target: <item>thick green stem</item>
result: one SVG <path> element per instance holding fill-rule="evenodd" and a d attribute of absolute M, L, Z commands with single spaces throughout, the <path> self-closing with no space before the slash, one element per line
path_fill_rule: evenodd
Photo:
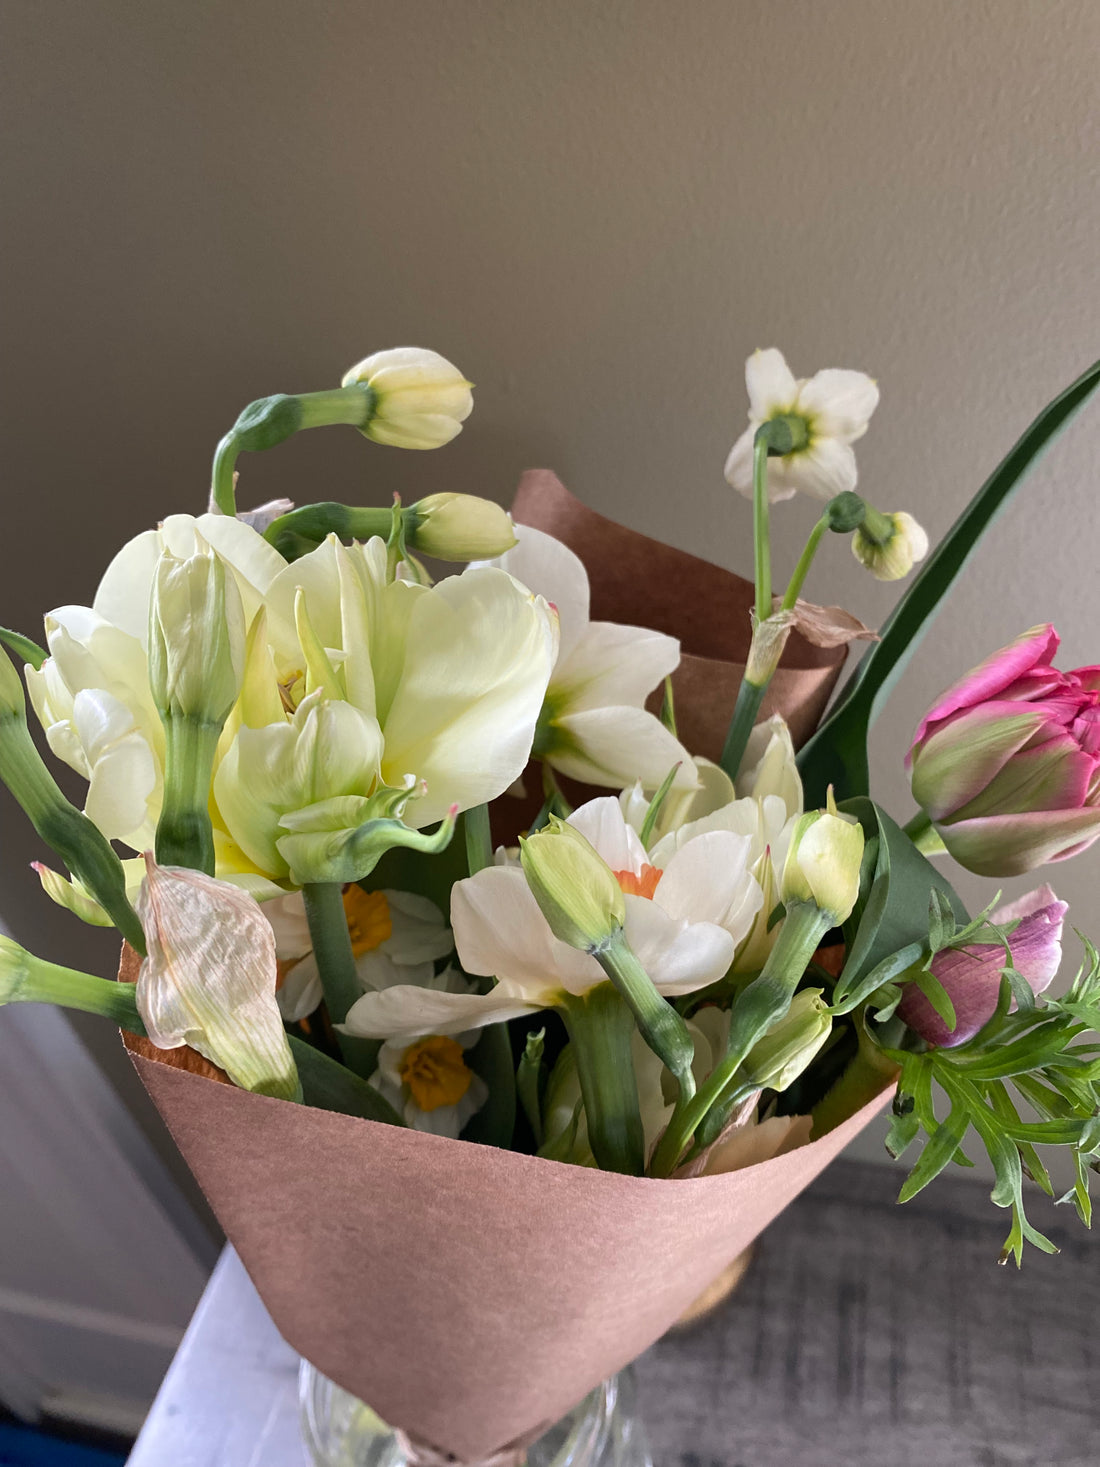
<path fill-rule="evenodd" d="M 24 810 L 40 838 L 54 850 L 107 913 L 125 939 L 142 956 L 146 950 L 143 928 L 127 897 L 125 876 L 121 861 L 107 839 L 89 819 L 66 800 L 37 751 L 22 714 L 14 711 L 0 715 L 0 778 Z"/>
<path fill-rule="evenodd" d="M 492 864 L 493 854 L 488 806 L 484 803 L 467 810 L 462 817 L 464 830 L 468 872 L 471 877 Z"/>
<path fill-rule="evenodd" d="M 735 784 L 749 738 L 755 725 L 767 686 L 750 682 L 746 675 L 742 680 L 720 760 L 721 767 Z"/>
<path fill-rule="evenodd" d="M 11 1002 L 42 1002 L 108 1018 L 130 1033 L 144 1035 L 146 1031 L 136 1005 L 136 984 L 109 980 L 57 965 L 38 958 L 6 941 L 0 949 L 0 1004 Z"/>
<path fill-rule="evenodd" d="M 304 885 L 302 891 L 314 954 L 330 1021 L 335 1026 L 344 1022 L 350 1009 L 364 991 L 359 979 L 343 902 L 342 885 L 336 881 Z M 379 1047 L 377 1042 L 337 1032 L 337 1038 L 343 1060 L 348 1067 L 366 1080 L 373 1073 Z"/>
<path fill-rule="evenodd" d="M 631 1048 L 634 1021 L 630 1010 L 611 983 L 601 983 L 582 996 L 567 996 L 560 1007 L 571 1039 L 585 1111 L 590 1145 L 600 1169 L 639 1176 L 644 1170 L 644 1141 Z"/>
<path fill-rule="evenodd" d="M 629 946 L 621 929 L 607 946 L 593 954 L 632 1012 L 644 1040 L 680 1084 L 679 1104 L 686 1104 L 696 1092 L 692 1067 L 694 1044 L 684 1019 L 659 993 L 649 975 Z"/>
<path fill-rule="evenodd" d="M 801 591 L 822 539 L 831 526 L 829 515 L 824 515 L 813 528 L 789 582 L 781 604 L 781 610 L 788 611 L 793 610 Z"/>
<path fill-rule="evenodd" d="M 213 830 L 209 811 L 210 791 L 214 765 L 222 724 L 175 713 L 168 713 L 163 716 L 166 744 L 163 806 L 156 832 L 156 856 L 158 864 L 187 867 L 212 876 L 216 873 Z"/>
<path fill-rule="evenodd" d="M 807 902 L 790 906 L 777 939 L 760 975 L 741 992 L 733 1006 L 727 1052 L 681 1115 L 675 1115 L 655 1153 L 650 1171 L 653 1176 L 666 1177 L 673 1173 L 686 1146 L 712 1107 L 720 1102 L 753 1045 L 786 1014 L 798 984 L 822 936 L 833 924 L 833 918 Z"/>
<path fill-rule="evenodd" d="M 813 1123 L 812 1137 L 816 1139 L 832 1130 L 881 1093 L 900 1074 L 900 1067 L 886 1056 L 865 1031 L 862 1009 L 855 1017 L 858 1045 L 857 1053 L 836 1083 L 812 1111 Z"/>
<path fill-rule="evenodd" d="M 336 502 L 321 502 L 296 509 L 275 519 L 265 532 L 265 537 L 287 560 L 293 560 L 320 544 L 332 533 L 345 542 L 355 540 L 366 541 L 374 537 L 388 538 L 392 528 L 392 510 L 379 508 L 347 506 Z"/>
<path fill-rule="evenodd" d="M 947 848 L 933 825 L 930 817 L 923 811 L 919 811 L 904 827 L 904 831 L 919 851 L 926 856 L 940 855 L 945 853 Z"/>

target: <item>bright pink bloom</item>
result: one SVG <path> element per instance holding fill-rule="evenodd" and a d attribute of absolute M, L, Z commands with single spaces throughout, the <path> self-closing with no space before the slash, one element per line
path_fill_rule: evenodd
<path fill-rule="evenodd" d="M 936 1047 L 953 1047 L 968 1041 L 986 1024 L 996 1010 L 1005 958 L 1003 945 L 977 944 L 958 949 L 944 950 L 933 959 L 932 970 L 952 1000 L 956 1014 L 956 1029 L 950 1030 L 915 984 L 908 984 L 897 1012 L 909 1028 Z M 1067 904 L 1058 900 L 1048 884 L 993 912 L 991 920 L 1001 926 L 1020 918 L 1020 924 L 1008 939 L 1014 965 L 1036 994 L 1042 992 L 1056 976 L 1061 960 L 1061 935 Z"/>
<path fill-rule="evenodd" d="M 967 869 L 989 876 L 1012 876 L 1079 852 L 1100 836 L 1100 668 L 1091 666 L 1061 673 L 1051 665 L 1060 641 L 1052 625 L 1035 627 L 987 660 L 942 695 L 920 725 L 907 759 L 914 797 L 931 819 L 950 853 Z"/>

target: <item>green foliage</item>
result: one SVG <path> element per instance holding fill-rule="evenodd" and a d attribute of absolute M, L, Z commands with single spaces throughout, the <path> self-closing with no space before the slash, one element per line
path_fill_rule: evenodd
<path fill-rule="evenodd" d="M 295 1035 L 287 1035 L 302 1085 L 304 1103 L 315 1108 L 355 1116 L 385 1124 L 402 1126 L 403 1122 L 394 1109 L 373 1086 L 337 1061 Z"/>

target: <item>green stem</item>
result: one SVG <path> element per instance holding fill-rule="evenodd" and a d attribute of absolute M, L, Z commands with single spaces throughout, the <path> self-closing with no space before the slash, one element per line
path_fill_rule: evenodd
<path fill-rule="evenodd" d="M 164 799 L 156 833 L 156 856 L 158 864 L 186 867 L 214 876 L 215 872 L 213 829 L 209 812 L 210 791 L 214 765 L 222 724 L 174 713 L 168 713 L 162 716 L 165 733 Z"/>
<path fill-rule="evenodd" d="M 769 437 L 765 425 L 755 434 L 753 456 L 753 509 L 755 596 L 756 613 L 758 620 L 765 620 L 772 612 L 769 506 L 767 483 L 767 461 L 769 450 Z"/>
<path fill-rule="evenodd" d="M 565 995 L 560 1008 L 573 1046 L 592 1150 L 600 1169 L 637 1176 L 644 1170 L 644 1141 L 631 1048 L 634 1021 L 630 1010 L 611 983 L 601 983 L 582 996 Z"/>
<path fill-rule="evenodd" d="M 767 687 L 750 681 L 746 675 L 742 680 L 720 760 L 721 767 L 735 784 L 747 744 L 757 718 Z"/>
<path fill-rule="evenodd" d="M 24 715 L 13 711 L 0 716 L 0 777 L 30 819 L 39 837 L 60 856 L 72 874 L 78 879 L 105 910 L 124 938 L 141 956 L 147 951 L 142 926 L 126 894 L 125 874 L 119 857 L 97 826 L 64 797 L 34 745 Z"/>
<path fill-rule="evenodd" d="M 824 515 L 813 527 L 788 585 L 781 604 L 781 609 L 785 611 L 793 610 L 822 539 L 831 526 L 829 515 Z"/>
<path fill-rule="evenodd" d="M 659 993 L 649 975 L 629 946 L 621 929 L 604 948 L 592 954 L 629 1007 L 648 1046 L 660 1059 L 680 1084 L 678 1105 L 687 1103 L 695 1093 L 695 1082 L 692 1067 L 694 1044 L 684 1019 Z"/>
<path fill-rule="evenodd" d="M 923 810 L 917 812 L 904 827 L 904 831 L 919 851 L 926 856 L 943 855 L 947 848 L 933 825 L 930 817 Z"/>
<path fill-rule="evenodd" d="M 492 864 L 493 854 L 488 806 L 484 803 L 467 810 L 463 817 L 468 872 L 471 877 Z"/>
<path fill-rule="evenodd" d="M 832 1130 L 876 1097 L 900 1072 L 900 1067 L 886 1056 L 866 1032 L 861 1009 L 855 1017 L 858 1046 L 857 1053 L 834 1085 L 812 1111 L 813 1123 L 812 1135 L 815 1140 Z"/>
<path fill-rule="evenodd" d="M 20 949 L 18 960 L 10 956 L 6 943 L 0 950 L 0 1002 L 42 1002 L 107 1018 L 129 1032 L 144 1036 L 146 1031 L 136 1005 L 136 984 L 104 979 L 48 962 Z M 16 963 L 15 972 L 9 971 L 12 962 Z"/>
<path fill-rule="evenodd" d="M 365 541 L 375 537 L 387 538 L 392 528 L 392 512 L 388 509 L 348 506 L 335 502 L 321 502 L 296 509 L 275 519 L 265 532 L 265 538 L 287 559 L 296 559 L 309 548 L 318 546 L 333 532 L 344 542 L 355 540 Z"/>
<path fill-rule="evenodd" d="M 789 907 L 778 937 L 760 975 L 741 992 L 733 1006 L 727 1052 L 681 1115 L 674 1115 L 655 1153 L 650 1174 L 661 1178 L 672 1175 L 688 1142 L 714 1104 L 719 1103 L 753 1045 L 786 1014 L 797 986 L 821 938 L 832 924 L 832 917 L 807 902 Z"/>
<path fill-rule="evenodd" d="M 344 1023 L 350 1009 L 364 991 L 358 975 L 343 903 L 342 885 L 336 881 L 303 885 L 302 892 L 313 949 L 328 1015 L 334 1026 Z M 344 1062 L 353 1071 L 366 1080 L 374 1070 L 378 1047 L 376 1042 L 337 1032 L 337 1039 Z"/>

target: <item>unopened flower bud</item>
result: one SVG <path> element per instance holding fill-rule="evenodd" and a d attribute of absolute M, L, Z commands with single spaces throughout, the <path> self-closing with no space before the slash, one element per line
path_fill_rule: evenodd
<path fill-rule="evenodd" d="M 227 576 L 222 559 L 202 542 L 195 554 L 182 560 L 164 550 L 155 570 L 150 606 L 149 670 L 154 701 L 163 717 L 183 716 L 222 726 L 236 700 L 242 672 L 245 628 L 241 597 L 234 578 Z"/>
<path fill-rule="evenodd" d="M 855 531 L 851 542 L 854 557 L 880 581 L 897 581 L 909 573 L 915 562 L 922 560 L 928 552 L 928 535 L 912 516 L 904 512 L 883 514 L 868 508 L 864 521 Z"/>
<path fill-rule="evenodd" d="M 409 509 L 406 516 L 408 545 L 419 552 L 447 561 L 466 561 L 495 558 L 518 544 L 510 517 L 505 510 L 491 501 L 475 496 L 453 493 L 438 493 L 423 499 Z"/>
<path fill-rule="evenodd" d="M 473 408 L 471 385 L 453 364 L 434 351 L 410 346 L 375 353 L 349 369 L 341 380 L 344 388 L 357 385 L 369 388 L 372 395 L 372 414 L 361 431 L 368 437 L 382 444 L 411 449 L 429 449 L 443 446 L 456 436 Z"/>
<path fill-rule="evenodd" d="M 792 835 L 781 880 L 781 899 L 784 904 L 809 903 L 831 916 L 834 925 L 841 925 L 850 914 L 858 897 L 860 870 L 864 847 L 863 829 L 854 817 L 839 814 L 830 788 L 827 809 L 808 812 L 799 818 Z"/>
<path fill-rule="evenodd" d="M 822 989 L 805 989 L 796 994 L 786 1015 L 753 1046 L 744 1063 L 745 1076 L 755 1085 L 781 1092 L 789 1087 L 808 1067 L 828 1038 L 832 1027 L 832 1018 L 822 997 Z"/>
<path fill-rule="evenodd" d="M 606 945 L 621 929 L 625 919 L 625 904 L 621 888 L 613 872 L 579 830 L 551 814 L 550 825 L 521 841 L 521 863 L 529 886 L 555 938 L 580 951 L 592 952 Z"/>

